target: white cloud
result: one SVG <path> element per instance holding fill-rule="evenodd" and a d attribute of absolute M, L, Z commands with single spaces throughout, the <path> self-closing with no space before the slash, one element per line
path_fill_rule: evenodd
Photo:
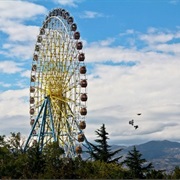
<path fill-rule="evenodd" d="M 3 132 L 3 134 L 8 135 L 11 133 L 9 132 L 20 132 L 24 135 L 26 135 L 30 132 L 27 132 L 30 130 L 29 121 L 29 113 L 28 115 L 29 109 L 29 104 L 28 99 L 29 88 L 25 88 L 27 89 L 14 90 L 10 90 L 2 92 L 1 91 L 0 98 L 0 121 L 1 125 L 0 128 L 1 136 Z"/>
<path fill-rule="evenodd" d="M 94 131 L 98 129 L 104 122 L 110 135 L 111 143 L 119 142 L 120 143 L 133 144 L 152 140 L 167 139 L 180 141 L 179 136 L 179 130 L 180 126 L 179 122 L 180 94 L 180 82 L 179 84 L 180 73 L 179 69 L 180 65 L 179 41 L 180 35 L 180 31 L 173 32 L 165 30 L 160 31 L 156 28 L 152 27 L 145 33 L 136 32 L 134 29 L 129 29 L 123 33 L 119 34 L 121 39 L 122 36 L 135 35 L 136 38 L 132 48 L 117 43 L 120 39 L 111 38 L 104 39 L 93 43 L 85 43 L 86 62 L 93 66 L 88 71 L 88 100 L 88 108 L 86 136 L 92 140 L 96 138 Z M 36 5 L 25 1 L 12 1 L 8 4 L 5 0 L 1 5 L 0 10 L 0 31 L 7 34 L 8 37 L 2 46 L 1 53 L 9 57 L 19 57 L 18 61 L 29 59 L 32 57 L 36 36 L 38 32 L 38 27 L 31 25 L 25 25 L 25 21 L 43 14 L 47 11 L 43 6 Z M 29 128 L 29 112 L 28 103 L 29 89 L 22 89 L 20 90 L 12 90 L 1 92 L 0 97 L 0 132 L 9 132 L 19 129 L 26 134 Z M 19 64 L 12 61 L 2 61 L 0 64 L 0 70 L 4 73 L 20 73 L 21 77 L 29 78 L 30 74 L 30 70 L 26 70 Z M 92 11 L 85 11 L 81 17 L 90 18 L 103 17 L 104 15 L 100 13 Z M 76 7 L 79 1 L 59 1 L 56 2 L 65 6 L 72 6 Z M 128 123 L 132 118 L 140 127 L 136 130 Z M 25 80 L 21 79 L 16 85 L 22 87 L 26 86 Z M 8 87 L 9 83 L 0 82 L 0 85 Z M 139 50 L 137 44 L 141 42 L 143 45 Z M 138 117 L 136 112 L 142 112 L 142 116 Z M 127 65 L 129 62 L 134 62 L 134 65 Z M 126 65 L 121 62 L 127 63 Z"/>
<path fill-rule="evenodd" d="M 0 64 L 0 70 L 3 74 L 4 73 L 10 74 L 20 72 L 24 69 L 20 66 L 22 66 L 22 64 L 14 62 L 15 61 L 1 61 Z"/>
<path fill-rule="evenodd" d="M 23 79 L 18 80 L 15 84 L 12 84 L 17 87 L 19 88 L 17 89 L 21 88 L 19 89 L 26 88 L 27 88 L 28 84 L 29 86 L 29 81 L 28 80 L 23 78 Z"/>
<path fill-rule="evenodd" d="M 147 42 L 148 44 L 152 44 L 165 43 L 174 39 L 179 38 L 180 38 L 180 31 L 175 32 L 175 33 L 166 31 L 164 32 L 156 30 L 158 29 L 151 28 L 147 31 L 150 33 L 146 34 L 142 34 L 139 36 L 140 40 Z"/>
<path fill-rule="evenodd" d="M 0 117 L 3 117 L 7 115 L 10 116 L 23 115 L 27 115 L 28 109 L 28 94 L 29 90 L 28 88 L 26 89 L 14 90 L 10 90 L 2 92 L 1 91 L 0 98 Z"/>
<path fill-rule="evenodd" d="M 59 4 L 64 6 L 68 6 L 77 7 L 78 5 L 77 4 L 83 1 L 81 0 L 52 0 L 55 2 Z"/>
<path fill-rule="evenodd" d="M 170 0 L 169 3 L 175 5 L 177 5 L 180 1 L 178 0 Z"/>
<path fill-rule="evenodd" d="M 1 82 L 0 82 L 0 86 L 5 87 L 10 87 L 12 85 L 7 83 Z"/>
<path fill-rule="evenodd" d="M 5 41 L 2 37 L 3 47 L 0 53 L 8 57 L 19 57 L 23 59 L 28 59 L 32 53 L 33 52 L 28 49 L 34 49 L 31 47 L 35 44 L 36 37 L 38 34 L 39 27 L 31 25 L 25 25 L 25 21 L 30 20 L 37 18 L 38 15 L 45 15 L 47 11 L 45 7 L 25 1 L 18 1 L 20 0 L 15 1 L 9 0 L 11 1 L 1 1 L 0 12 L 0 32 L 2 32 L 8 35 L 8 37 Z"/>
<path fill-rule="evenodd" d="M 2 53 L 8 57 L 17 57 L 21 58 L 19 60 L 21 61 L 26 60 L 32 58 L 33 53 L 34 49 L 34 44 L 32 43 L 23 45 L 25 44 L 21 43 L 23 44 L 19 43 L 12 44 L 14 43 L 12 43 L 7 43 L 9 44 L 4 44 L 3 47 L 4 52 Z"/>
<path fill-rule="evenodd" d="M 99 17 L 103 17 L 103 14 L 98 12 L 90 11 L 84 11 L 80 16 L 80 18 L 89 18 L 90 19 Z"/>
<path fill-rule="evenodd" d="M 160 43 L 167 42 L 173 39 L 173 38 L 172 34 L 149 34 L 151 35 L 147 34 L 145 35 L 141 35 L 140 39 L 147 42 L 151 44 L 156 43 Z"/>
<path fill-rule="evenodd" d="M 147 42 L 147 45 L 140 49 L 136 48 L 126 48 L 122 46 L 104 46 L 99 42 L 94 43 L 87 45 L 86 54 L 86 61 L 92 64 L 94 68 L 88 76 L 88 92 L 89 96 L 88 103 L 89 114 L 88 112 L 87 122 L 90 123 L 88 133 L 94 131 L 104 123 L 106 124 L 109 131 L 111 142 L 122 142 L 132 144 L 146 142 L 149 140 L 162 140 L 166 139 L 180 141 L 178 128 L 180 128 L 179 118 L 180 116 L 179 110 L 180 106 L 180 97 L 179 93 L 180 89 L 180 82 L 179 84 L 180 73 L 179 69 L 180 65 L 180 54 L 178 50 L 179 46 L 179 42 L 172 44 L 168 44 L 169 39 L 174 40 L 177 36 L 178 32 L 170 32 L 168 37 L 166 33 L 161 34 L 153 32 L 154 37 L 158 37 L 155 45 L 153 47 L 151 41 L 146 39 L 140 39 Z M 135 62 L 135 66 L 127 66 L 120 64 L 115 66 L 113 63 L 121 62 L 124 61 L 131 61 Z M 136 130 L 127 123 L 133 118 L 140 127 Z M 143 112 L 141 117 L 136 116 L 137 112 Z M 90 135 L 90 139 L 95 139 L 95 135 Z M 107 64 L 105 63 L 111 59 L 111 64 Z M 148 33 L 144 35 L 148 37 Z M 161 53 L 157 52 L 161 50 Z"/>
<path fill-rule="evenodd" d="M 14 133 L 20 132 L 23 137 L 26 136 L 26 139 L 29 134 L 30 130 L 29 120 L 29 116 L 25 115 L 26 116 L 21 115 L 7 116 L 9 115 L 1 117 L 0 118 L 0 124 L 1 122 L 0 131 L 0 135 L 4 135 L 9 136 L 10 134 L 10 132 L 16 132 Z"/>
<path fill-rule="evenodd" d="M 134 47 L 130 49 L 131 48 L 126 48 L 122 46 L 117 46 L 113 47 L 109 46 L 101 46 L 101 43 L 91 43 L 86 49 L 86 55 L 89 62 L 104 62 L 110 60 L 114 62 L 129 61 L 146 61 L 146 63 L 149 63 L 151 61 L 155 61 L 157 62 L 161 60 L 168 61 L 166 60 L 171 60 L 173 56 L 169 54 L 164 54 L 158 53 L 155 51 L 153 51 L 148 48 L 148 50 L 144 49 L 140 50 L 138 50 L 135 48 Z"/>
<path fill-rule="evenodd" d="M 175 43 L 177 44 L 160 44 L 150 47 L 153 48 L 156 50 L 161 51 L 167 53 L 179 53 L 180 55 L 180 43 Z"/>
<path fill-rule="evenodd" d="M 33 42 L 35 41 L 39 31 L 40 27 L 36 26 L 26 26 L 22 24 L 19 24 L 14 22 L 10 22 L 10 25 L 7 24 L 6 27 L 4 24 L 4 27 L 0 28 L 0 30 L 1 30 L 5 33 L 9 35 L 9 36 L 8 40 L 14 42 L 14 41 L 19 42 L 27 42 L 32 41 L 30 42 L 34 41 Z M 15 27 L 17 28 L 14 28 Z"/>
<path fill-rule="evenodd" d="M 25 77 L 30 78 L 31 71 L 29 70 L 27 70 L 21 73 L 21 77 Z"/>
<path fill-rule="evenodd" d="M 100 42 L 101 45 L 103 46 L 107 46 L 112 44 L 113 43 L 115 39 L 113 38 L 107 38 L 107 39 Z"/>
<path fill-rule="evenodd" d="M 8 19 L 10 20 L 23 21 L 27 19 L 29 19 L 33 17 L 36 17 L 37 15 L 44 14 L 47 12 L 46 8 L 40 5 L 39 5 L 25 1 L 21 1 L 17 0 L 16 1 L 8 0 L 4 0 L 0 2 L 1 3 L 0 10 L 0 20 Z"/>
<path fill-rule="evenodd" d="M 128 29 L 124 32 L 119 34 L 121 36 L 132 34 L 136 33 L 135 32 L 133 29 Z"/>

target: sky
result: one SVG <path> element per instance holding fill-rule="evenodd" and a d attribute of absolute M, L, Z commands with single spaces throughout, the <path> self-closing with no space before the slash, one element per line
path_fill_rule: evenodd
<path fill-rule="evenodd" d="M 106 130 L 109 134 L 109 144 L 127 145 L 126 146 L 139 144 L 154 140 L 167 140 L 180 142 L 180 72 L 180 0 L 0 0 L 0 135 L 10 135 L 10 132 L 20 132 L 23 136 L 27 137 L 30 131 L 29 116 L 29 100 L 30 72 L 34 48 L 39 30 L 48 12 L 55 8 L 63 8 L 73 16 L 80 32 L 83 43 L 83 50 L 86 56 L 85 62 L 87 67 L 88 91 L 87 115 L 86 118 L 87 127 L 85 133 L 88 140 L 92 142 L 97 138 L 95 131 L 105 124 Z M 139 128 L 135 130 L 129 123 L 132 119 Z M 141 113 L 140 117 L 136 113 Z"/>

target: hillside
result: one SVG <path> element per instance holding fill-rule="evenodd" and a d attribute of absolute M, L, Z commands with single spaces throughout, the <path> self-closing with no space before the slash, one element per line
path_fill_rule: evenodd
<path fill-rule="evenodd" d="M 145 158 L 148 162 L 152 162 L 155 169 L 158 170 L 164 170 L 169 173 L 173 171 L 176 166 L 179 166 L 180 168 L 180 143 L 176 142 L 173 142 L 165 140 L 163 141 L 150 141 L 146 143 L 138 145 L 135 145 L 137 150 L 142 154 L 142 158 Z M 127 146 L 114 145 L 110 145 L 111 147 L 111 151 L 114 151 L 118 149 L 122 149 L 123 150 L 116 155 L 117 156 L 122 156 L 122 160 L 121 158 L 120 161 L 123 161 L 125 158 L 128 152 L 129 151 L 133 149 L 133 146 L 125 147 Z M 84 155 L 85 160 L 89 155 L 86 152 Z"/>
<path fill-rule="evenodd" d="M 176 142 L 173 142 L 165 140 L 163 141 L 151 141 L 143 144 L 137 145 L 136 146 L 137 150 L 139 150 L 142 155 L 142 157 L 146 159 L 147 161 L 152 162 L 155 169 L 162 170 L 166 170 L 167 172 L 171 172 L 175 167 L 176 166 L 180 166 L 180 143 Z M 120 153 L 123 154 L 124 159 L 126 155 L 128 151 L 129 151 L 134 147 L 132 146 L 129 147 L 123 147 L 123 151 Z M 116 147 L 115 149 L 122 147 L 120 146 L 113 146 Z"/>

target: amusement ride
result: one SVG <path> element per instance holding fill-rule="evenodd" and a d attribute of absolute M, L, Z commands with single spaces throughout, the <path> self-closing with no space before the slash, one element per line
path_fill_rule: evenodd
<path fill-rule="evenodd" d="M 84 133 L 84 129 L 86 128 L 87 102 L 88 98 L 87 93 L 87 84 L 85 59 L 85 55 L 82 50 L 84 44 L 80 40 L 80 34 L 77 30 L 77 26 L 74 22 L 74 18 L 65 9 L 57 8 L 50 11 L 39 31 L 34 49 L 30 80 L 30 121 L 31 129 L 24 148 L 25 152 L 30 147 L 36 144 L 39 146 L 39 151 L 43 150 L 44 146 L 51 142 L 58 142 L 59 146 L 65 151 L 65 157 L 73 158 L 85 152 L 91 152 L 91 147 Z"/>

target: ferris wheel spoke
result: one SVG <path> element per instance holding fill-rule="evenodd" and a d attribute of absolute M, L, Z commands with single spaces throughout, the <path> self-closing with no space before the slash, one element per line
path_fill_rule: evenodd
<path fill-rule="evenodd" d="M 76 64 L 76 66 L 69 66 L 68 69 L 67 73 L 65 73 L 64 79 L 66 79 L 66 83 L 65 86 L 67 86 L 67 85 L 75 74 L 76 71 L 77 73 L 77 69 L 79 64 Z M 69 77 L 68 78 L 68 76 L 69 76 Z"/>
<path fill-rule="evenodd" d="M 72 85 L 68 85 L 70 86 L 66 88 L 65 87 L 63 93 L 71 92 L 72 90 L 77 88 L 78 84 L 74 83 Z"/>
<path fill-rule="evenodd" d="M 65 106 L 63 107 L 67 106 L 69 111 L 67 114 L 67 112 L 63 112 L 60 108 L 59 110 L 64 117 L 70 116 L 74 117 L 74 114 L 69 105 L 68 102 L 73 102 L 74 103 L 76 102 L 70 99 L 67 99 L 70 101 L 62 101 Z M 62 100 L 58 98 L 55 99 L 58 99 L 60 101 Z M 57 102 L 56 105 L 58 106 Z M 65 115 L 65 113 L 66 113 L 66 114 Z"/>
<path fill-rule="evenodd" d="M 65 85 L 64 83 L 64 87 L 67 87 L 69 82 L 70 82 L 72 78 L 75 74 L 76 70 L 76 67 L 71 73 L 69 77 L 65 77 L 67 78 Z"/>
<path fill-rule="evenodd" d="M 71 115 L 73 116 L 71 117 L 75 117 L 73 112 L 71 108 L 67 102 L 67 106 L 69 110 Z"/>
<path fill-rule="evenodd" d="M 62 99 L 54 97 L 57 99 L 60 101 L 61 101 L 65 104 L 67 104 L 71 112 L 71 115 L 73 115 L 73 113 L 71 109 L 70 108 L 69 103 L 74 103 L 72 104 L 76 105 L 76 100 L 75 99 L 67 98 L 67 96 L 65 101 L 62 100 Z"/>

